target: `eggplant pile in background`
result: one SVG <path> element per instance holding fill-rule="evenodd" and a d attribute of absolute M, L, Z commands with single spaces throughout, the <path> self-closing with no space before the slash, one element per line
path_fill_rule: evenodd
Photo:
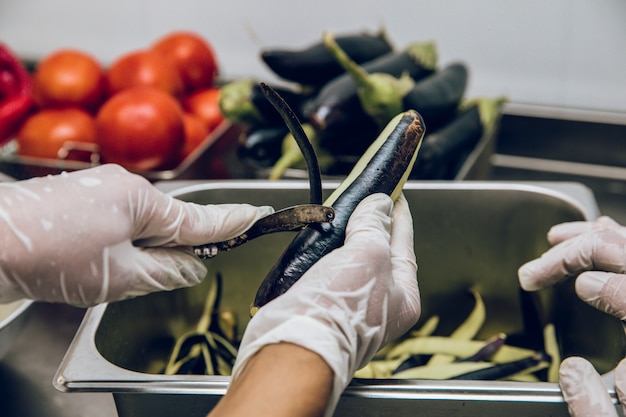
<path fill-rule="evenodd" d="M 320 41 L 301 49 L 268 49 L 261 51 L 260 57 L 270 70 L 285 82 L 272 85 L 298 117 L 318 156 L 323 175 L 345 175 L 391 119 L 400 112 L 412 109 L 420 113 L 426 124 L 426 132 L 417 161 L 410 175 L 410 179 L 453 179 L 461 166 L 483 136 L 496 126 L 503 97 L 466 99 L 465 94 L 468 82 L 468 67 L 462 62 L 453 62 L 439 68 L 437 47 L 433 41 L 415 42 L 398 51 L 383 32 L 374 34 L 358 33 L 336 36 L 326 32 Z M 278 113 L 265 97 L 256 79 L 243 79 L 226 83 L 221 89 L 220 108 L 225 117 L 244 128 L 238 156 L 246 163 L 260 169 L 270 169 L 270 179 L 280 179 L 287 168 L 301 168 L 304 164 L 298 147 Z"/>

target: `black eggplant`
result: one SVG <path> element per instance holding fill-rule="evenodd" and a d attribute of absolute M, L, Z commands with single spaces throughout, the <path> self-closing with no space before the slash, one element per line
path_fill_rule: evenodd
<path fill-rule="evenodd" d="M 269 272 L 259 287 L 251 309 L 252 316 L 263 305 L 287 291 L 312 265 L 332 250 L 343 245 L 346 225 L 350 216 L 360 201 L 371 194 L 381 192 L 388 194 L 394 199 L 398 197 L 414 163 L 426 128 L 421 117 L 415 110 L 398 114 L 386 127 L 357 163 L 351 172 L 323 204 L 334 207 L 335 217 L 332 223 L 311 225 L 299 232 Z"/>
<path fill-rule="evenodd" d="M 494 129 L 499 119 L 500 109 L 504 99 L 500 97 L 496 98 L 483 98 L 470 101 L 461 105 L 461 108 L 452 120 L 439 129 L 425 136 L 420 154 L 420 159 L 415 165 L 409 178 L 419 180 L 442 180 L 453 179 L 459 167 L 476 145 L 486 133 Z"/>
<path fill-rule="evenodd" d="M 345 73 L 328 82 L 319 92 L 312 97 L 304 100 L 302 106 L 302 114 L 305 120 L 311 123 L 319 131 L 343 130 L 348 125 L 361 122 L 372 118 L 362 108 L 358 94 L 358 85 L 350 74 Z M 416 81 L 424 78 L 435 72 L 437 59 L 436 45 L 432 42 L 418 42 L 410 45 L 402 51 L 389 53 L 366 63 L 361 66 L 368 73 L 381 73 L 399 77 L 405 74 Z"/>
<path fill-rule="evenodd" d="M 237 150 L 239 158 L 249 164 L 257 167 L 264 168 L 270 167 L 276 163 L 281 155 L 282 146 L 283 140 L 289 131 L 287 127 L 283 125 L 277 126 L 265 126 L 253 128 L 246 132 L 243 140 Z"/>
<path fill-rule="evenodd" d="M 283 79 L 305 85 L 320 86 L 342 73 L 343 69 L 334 59 L 321 42 L 317 42 L 305 48 L 293 50 L 277 48 L 262 50 L 261 59 L 274 73 Z M 374 34 L 364 33 L 348 34 L 337 37 L 337 42 L 354 61 L 361 63 L 369 61 L 392 51 L 393 47 L 383 32 Z"/>
<path fill-rule="evenodd" d="M 326 32 L 323 37 L 324 44 L 335 58 L 352 78 L 357 85 L 357 93 L 363 111 L 371 117 L 382 127 L 396 115 L 404 110 L 402 99 L 415 85 L 415 81 L 405 71 L 398 77 L 385 73 L 369 73 L 349 57 L 336 41 L 332 33 Z"/>
<path fill-rule="evenodd" d="M 433 131 L 440 127 L 450 120 L 456 113 L 463 97 L 468 83 L 468 71 L 465 64 L 457 62 L 448 65 L 435 73 L 415 83 L 413 87 L 402 99 L 403 105 L 403 109 L 414 109 L 420 113 L 428 125 L 430 130 Z"/>
<path fill-rule="evenodd" d="M 507 363 L 495 364 L 493 366 L 463 374 L 450 378 L 452 380 L 496 380 L 503 379 L 524 371 L 528 371 L 537 368 L 547 367 L 551 359 L 541 351 L 532 356 Z"/>
<path fill-rule="evenodd" d="M 302 114 L 306 121 L 314 126 L 318 139 L 319 147 L 332 155 L 343 156 L 360 155 L 376 138 L 388 120 L 374 118 L 366 112 L 359 97 L 358 84 L 348 72 L 327 83 L 317 94 L 303 101 Z M 402 52 L 393 52 L 362 65 L 363 71 L 378 74 L 387 74 L 391 76 L 408 76 L 421 79 L 433 73 L 435 69 L 437 58 L 436 48 L 433 42 L 413 43 Z"/>

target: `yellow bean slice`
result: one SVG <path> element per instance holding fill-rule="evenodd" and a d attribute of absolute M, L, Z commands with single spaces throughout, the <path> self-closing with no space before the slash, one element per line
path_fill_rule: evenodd
<path fill-rule="evenodd" d="M 485 322 L 486 315 L 486 311 L 483 299 L 476 289 L 472 287 L 470 291 L 474 297 L 475 301 L 475 305 L 470 314 L 466 319 L 450 336 L 452 339 L 461 340 L 469 340 L 474 338 Z M 441 354 L 436 354 L 431 357 L 428 364 L 432 365 L 452 362 L 455 358 L 453 356 Z"/>
<path fill-rule="evenodd" d="M 470 356 L 483 347 L 486 342 L 479 340 L 457 340 L 450 337 L 440 336 L 430 336 L 426 337 L 417 337 L 404 340 L 388 352 L 387 357 L 392 359 L 394 358 L 419 354 L 426 354 L 428 355 L 441 354 L 455 358 L 462 358 Z M 535 352 L 532 350 L 508 345 L 505 344 L 491 357 L 491 361 L 498 363 L 508 362 L 530 356 Z"/>

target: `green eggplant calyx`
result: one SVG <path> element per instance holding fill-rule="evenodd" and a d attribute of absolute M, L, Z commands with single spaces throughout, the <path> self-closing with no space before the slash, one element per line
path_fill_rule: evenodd
<path fill-rule="evenodd" d="M 406 52 L 419 64 L 426 69 L 435 70 L 437 66 L 438 62 L 438 52 L 436 44 L 434 41 L 429 41 L 427 42 L 416 42 L 411 44 L 406 48 Z"/>
<path fill-rule="evenodd" d="M 368 77 L 368 73 L 348 56 L 336 41 L 334 35 L 327 31 L 323 36 L 323 43 L 339 64 L 343 67 L 345 71 L 351 75 L 351 76 L 359 86 L 366 86 L 369 82 Z"/>
<path fill-rule="evenodd" d="M 287 169 L 297 167 L 301 167 L 305 163 L 303 154 L 292 133 L 285 134 L 282 144 L 282 155 L 272 168 L 269 177 L 270 180 L 277 180 L 283 177 L 284 174 Z M 302 128 L 315 150 L 317 147 L 317 136 L 314 128 L 309 124 L 303 124 Z"/>
<path fill-rule="evenodd" d="M 370 74 L 350 58 L 337 43 L 331 33 L 327 32 L 323 37 L 323 43 L 339 63 L 352 78 L 357 85 L 359 98 L 363 110 L 377 121 L 381 126 L 385 126 L 392 118 L 403 111 L 403 98 L 413 87 L 415 83 L 408 74 L 404 74 L 399 78 L 383 73 L 376 73 Z"/>
<path fill-rule="evenodd" d="M 399 79 L 388 74 L 380 73 L 376 73 L 369 76 L 370 83 L 367 86 L 359 87 L 358 92 L 361 104 L 364 110 L 378 122 L 382 126 L 386 125 L 391 119 L 404 110 L 403 99 L 413 87 L 415 84 L 414 80 L 405 72 Z"/>
<path fill-rule="evenodd" d="M 480 119 L 484 130 L 488 131 L 494 128 L 498 121 L 501 113 L 501 106 L 508 100 L 503 96 L 498 96 L 496 97 L 481 97 L 470 100 L 462 104 L 461 109 L 465 109 L 473 106 L 477 106 Z"/>
<path fill-rule="evenodd" d="M 234 123 L 246 125 L 251 125 L 263 121 L 263 118 L 255 106 L 250 99 L 251 90 L 256 84 L 255 79 L 243 79 L 228 83 L 221 87 L 220 92 L 219 106 L 220 110 L 226 119 Z"/>

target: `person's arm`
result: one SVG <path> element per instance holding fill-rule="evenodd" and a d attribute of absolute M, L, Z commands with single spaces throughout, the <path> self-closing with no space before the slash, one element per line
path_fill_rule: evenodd
<path fill-rule="evenodd" d="M 575 289 L 581 299 L 598 309 L 622 320 L 626 320 L 626 229 L 610 218 L 604 216 L 592 222 L 569 222 L 556 225 L 548 231 L 548 240 L 553 246 L 540 257 L 525 264 L 518 271 L 521 287 L 527 290 L 533 291 L 551 286 L 571 277 L 576 277 Z M 617 417 L 616 407 L 612 403 L 603 380 L 588 360 L 580 357 L 568 357 L 561 363 L 559 383 L 570 413 L 572 417 Z M 615 388 L 626 415 L 626 360 L 622 360 L 614 370 Z"/>
<path fill-rule="evenodd" d="M 251 358 L 239 377 L 230 386 L 227 394 L 210 413 L 209 417 L 294 417 L 323 417 L 331 391 L 334 373 L 321 356 L 301 346 L 289 343 L 278 343 L 268 345 L 260 349 L 258 353 Z"/>
<path fill-rule="evenodd" d="M 190 246 L 225 240 L 243 232 L 259 218 L 272 212 L 272 207 L 257 207 L 241 204 L 205 205 L 183 202 L 161 192 L 146 179 L 115 165 L 103 165 L 98 167 L 58 175 L 0 184 L 0 303 L 22 298 L 84 306 L 119 300 L 156 291 L 168 290 L 198 284 L 206 276 L 206 269 Z"/>
<path fill-rule="evenodd" d="M 417 268 L 414 251 L 412 218 L 406 199 L 402 195 L 395 203 L 385 194 L 376 194 L 363 199 L 348 221 L 344 245 L 319 260 L 286 292 L 260 308 L 248 324 L 239 348 L 230 387 L 211 417 L 249 415 L 251 410 L 258 416 L 258 410 L 268 411 L 270 415 L 313 416 L 331 416 L 343 391 L 359 368 L 365 365 L 384 344 L 402 335 L 417 322 L 421 310 L 417 280 Z"/>

